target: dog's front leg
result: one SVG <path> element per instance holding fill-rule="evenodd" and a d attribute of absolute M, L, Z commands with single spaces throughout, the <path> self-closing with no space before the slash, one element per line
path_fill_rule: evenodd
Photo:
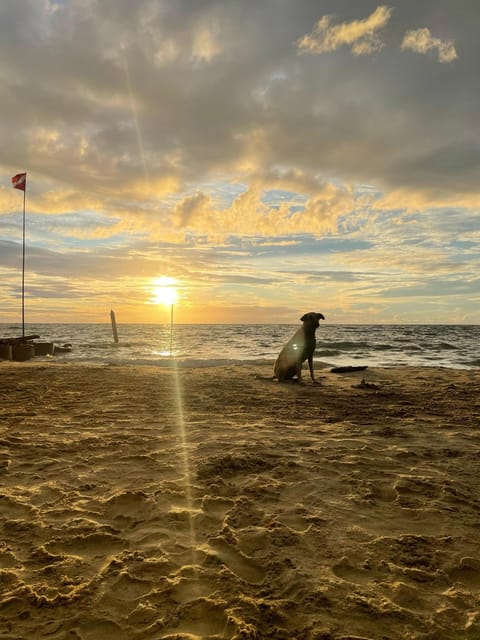
<path fill-rule="evenodd" d="M 303 384 L 304 384 L 302 378 L 302 362 L 300 361 L 298 362 L 297 363 L 297 379 L 298 383 Z"/>
<path fill-rule="evenodd" d="M 308 360 L 309 369 L 311 378 L 313 384 L 319 384 L 317 380 L 315 378 L 313 364 L 313 357 L 309 357 Z"/>

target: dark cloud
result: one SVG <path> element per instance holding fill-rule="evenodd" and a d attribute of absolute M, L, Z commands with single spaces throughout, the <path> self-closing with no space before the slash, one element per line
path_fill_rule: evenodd
<path fill-rule="evenodd" d="M 167 1 L 71 0 L 48 16 L 40 2 L 19 0 L 0 6 L 0 67 L 3 119 L 0 127 L 3 142 L 0 157 L 1 164 L 27 165 L 52 176 L 61 174 L 65 181 L 94 188 L 96 184 L 115 183 L 141 174 L 144 162 L 154 175 L 173 169 L 187 181 L 200 181 L 223 172 L 234 174 L 242 160 L 257 158 L 265 172 L 279 165 L 313 174 L 320 172 L 348 181 L 371 181 L 384 188 L 408 185 L 415 189 L 430 188 L 440 183 L 445 190 L 476 191 L 478 162 L 478 88 L 476 65 L 479 44 L 471 24 L 479 9 L 474 2 L 389 2 L 313 0 L 249 2 L 225 1 Z M 382 50 L 356 57 L 344 49 L 313 56 L 298 56 L 297 43 L 324 16 L 334 15 L 336 25 L 366 21 L 383 10 Z M 434 57 L 400 49 L 405 33 L 428 28 L 438 42 L 454 41 L 458 56 L 453 64 L 440 64 Z M 56 130 L 58 138 L 41 149 L 41 130 Z"/>

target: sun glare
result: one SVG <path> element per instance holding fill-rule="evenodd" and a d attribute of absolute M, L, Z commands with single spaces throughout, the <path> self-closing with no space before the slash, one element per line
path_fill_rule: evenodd
<path fill-rule="evenodd" d="M 151 301 L 155 304 L 162 304 L 168 306 L 173 305 L 178 299 L 178 293 L 175 279 L 165 276 L 163 276 L 154 280 L 151 290 L 152 294 Z"/>

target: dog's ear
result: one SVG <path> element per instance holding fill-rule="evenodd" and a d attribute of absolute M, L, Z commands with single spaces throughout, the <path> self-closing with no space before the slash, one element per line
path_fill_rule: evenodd
<path fill-rule="evenodd" d="M 310 320 L 317 319 L 317 318 L 319 314 L 318 314 L 314 312 L 306 312 L 300 319 L 300 321 L 303 322 Z"/>
<path fill-rule="evenodd" d="M 316 314 L 318 319 L 320 320 L 321 319 L 325 320 L 325 318 L 323 314 L 322 313 L 318 313 Z"/>

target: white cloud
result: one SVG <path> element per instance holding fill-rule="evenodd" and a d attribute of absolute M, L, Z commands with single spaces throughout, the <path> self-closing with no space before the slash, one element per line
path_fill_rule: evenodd
<path fill-rule="evenodd" d="M 334 51 L 344 45 L 349 46 L 353 54 L 358 55 L 370 54 L 382 48 L 383 44 L 378 35 L 378 31 L 385 27 L 389 20 L 393 10 L 384 5 L 378 7 L 371 15 L 364 19 L 334 24 L 332 16 L 327 15 L 322 17 L 317 23 L 312 33 L 304 36 L 297 43 L 301 51 L 312 53 L 321 53 Z"/>
<path fill-rule="evenodd" d="M 222 238 L 230 236 L 255 236 L 274 237 L 285 234 L 311 234 L 318 237 L 336 231 L 339 217 L 348 213 L 354 208 L 354 199 L 352 191 L 347 187 L 340 187 L 330 183 L 317 186 L 316 192 L 312 193 L 302 209 L 292 212 L 291 203 L 287 201 L 278 206 L 270 206 L 263 201 L 264 191 L 261 187 L 252 187 L 238 196 L 229 207 L 222 209 L 213 208 L 211 199 L 203 193 L 198 193 L 193 196 L 188 196 L 171 211 L 172 220 L 177 228 L 183 228 L 195 234 L 207 234 L 211 237 Z"/>
<path fill-rule="evenodd" d="M 442 40 L 433 36 L 428 28 L 422 28 L 415 30 L 411 30 L 406 33 L 403 40 L 402 45 L 402 50 L 410 50 L 419 53 L 426 54 L 432 51 L 437 51 L 439 63 L 447 63 L 459 58 L 452 40 Z"/>

